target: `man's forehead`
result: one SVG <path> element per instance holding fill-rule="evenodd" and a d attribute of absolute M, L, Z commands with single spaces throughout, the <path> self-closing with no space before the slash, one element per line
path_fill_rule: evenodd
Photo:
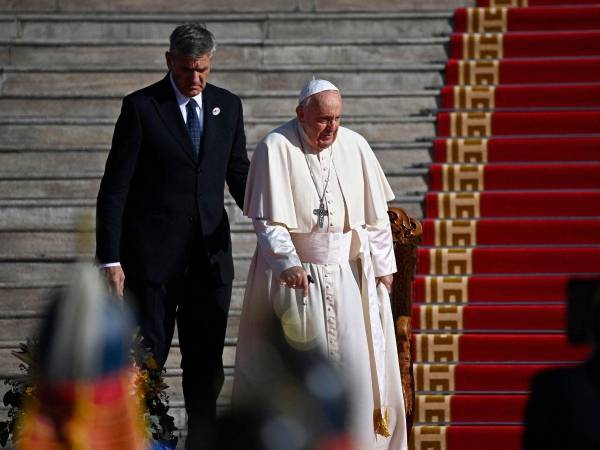
<path fill-rule="evenodd" d="M 193 56 L 180 56 L 176 58 L 181 65 L 192 68 L 204 67 L 211 63 L 212 54 L 208 53 L 197 57 Z"/>

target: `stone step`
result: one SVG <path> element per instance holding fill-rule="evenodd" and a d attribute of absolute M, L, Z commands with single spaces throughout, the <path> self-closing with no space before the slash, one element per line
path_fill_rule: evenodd
<path fill-rule="evenodd" d="M 62 231 L 58 232 L 52 231 L 0 231 L 0 260 L 43 260 L 77 256 L 92 257 L 94 251 L 95 233 L 91 231 L 82 232 L 76 231 Z M 253 252 L 256 245 L 256 239 L 252 227 L 248 226 L 242 227 L 235 228 L 231 235 L 234 254 L 249 254 Z"/>
<path fill-rule="evenodd" d="M 308 12 L 370 11 L 379 12 L 440 10 L 445 11 L 450 11 L 462 6 L 474 6 L 474 0 L 379 0 L 375 2 L 364 2 L 360 0 L 213 0 L 207 0 L 200 2 L 193 0 L 186 0 L 175 2 L 166 2 L 159 0 L 114 0 L 107 2 L 100 0 L 30 0 L 26 1 L 12 0 L 5 0 L 2 7 L 3 11 L 20 12 L 101 12 L 180 13 L 185 14 L 221 12 L 233 13 L 238 12 L 293 12 L 297 11 Z"/>
<path fill-rule="evenodd" d="M 100 98 L 81 96 L 53 97 L 47 98 L 5 94 L 0 97 L 0 117 L 42 117 L 57 118 L 73 115 L 92 118 L 99 117 L 115 119 L 120 114 L 122 94 L 111 98 Z M 344 115 L 393 115 L 400 114 L 408 116 L 415 116 L 427 111 L 435 110 L 438 106 L 437 97 L 439 90 L 425 90 L 424 91 L 404 92 L 397 91 L 366 93 L 359 97 L 344 93 L 343 110 Z M 255 97 L 242 96 L 245 120 L 275 116 L 293 116 L 297 102 L 297 94 L 287 93 L 278 97 L 269 96 Z"/>
<path fill-rule="evenodd" d="M 72 151 L 50 150 L 40 151 L 16 150 L 10 150 L 0 151 L 0 178 L 28 178 L 22 174 L 35 174 L 39 176 L 48 178 L 56 176 L 63 179 L 67 174 L 76 173 L 103 173 L 107 156 L 108 150 L 104 149 L 84 149 Z M 415 146 L 416 148 L 374 148 L 376 156 L 384 170 L 389 172 L 417 165 L 425 166 L 431 162 L 431 156 L 428 148 Z M 252 150 L 248 156 L 252 158 Z"/>
<path fill-rule="evenodd" d="M 59 145 L 76 147 L 83 146 L 108 145 L 111 141 L 114 125 L 116 118 L 10 118 L 0 118 L 0 141 L 5 145 L 33 146 L 42 142 L 46 145 Z M 391 141 L 399 141 L 403 140 L 414 141 L 435 136 L 435 117 L 429 116 L 406 117 L 402 116 L 385 116 L 379 117 L 371 116 L 367 118 L 355 117 L 345 117 L 343 124 L 361 134 L 370 142 Z M 291 115 L 279 118 L 251 119 L 245 121 L 246 136 L 249 142 L 257 142 L 269 132 L 289 119 Z"/>
<path fill-rule="evenodd" d="M 5 313 L 13 313 L 19 311 L 43 311 L 48 303 L 49 294 L 55 289 L 64 285 L 61 283 L 53 283 L 37 284 L 38 287 L 31 287 L 31 283 L 24 282 L 22 283 L 15 282 L 8 286 L 2 286 L 0 283 L 0 297 L 2 300 L 0 303 L 0 314 Z M 244 294 L 245 278 L 240 275 L 240 279 L 235 281 L 233 287 L 231 303 L 231 308 L 240 310 L 242 306 L 242 302 Z"/>
<path fill-rule="evenodd" d="M 43 311 L 19 311 L 12 313 L 7 313 L 0 315 L 0 340 L 5 341 L 23 341 L 30 337 L 34 336 L 37 332 L 44 316 Z M 237 333 L 239 325 L 239 311 L 232 311 L 229 318 L 227 328 L 227 338 L 229 342 L 234 342 L 237 337 Z M 2 264 L 0 266 L 0 273 L 3 269 Z"/>
<path fill-rule="evenodd" d="M 258 62 L 263 65 L 306 64 L 365 64 L 414 63 L 426 63 L 445 60 L 447 56 L 448 37 L 438 38 L 368 39 L 335 40 L 331 39 L 267 40 L 248 39 L 235 41 L 222 41 L 213 60 L 217 67 L 237 66 L 244 63 L 254 65 Z M 16 66 L 23 65 L 41 65 L 51 61 L 53 65 L 67 65 L 74 66 L 101 65 L 106 66 L 127 64 L 132 65 L 150 64 L 164 66 L 164 53 L 167 47 L 167 41 L 163 39 L 158 41 L 138 41 L 134 44 L 124 41 L 109 42 L 105 40 L 76 43 L 65 41 L 0 42 L 0 64 Z"/>
<path fill-rule="evenodd" d="M 77 174 L 64 175 L 61 179 L 55 178 L 48 179 L 42 178 L 34 178 L 26 174 L 27 179 L 18 178 L 14 179 L 7 178 L 6 174 L 0 173 L 0 197 L 16 199 L 41 198 L 49 199 L 54 198 L 93 198 L 97 196 L 100 184 L 100 174 L 82 175 L 79 178 Z M 388 175 L 387 179 L 394 192 L 399 195 L 409 192 L 425 192 L 427 188 L 426 180 L 421 174 L 421 169 L 413 172 L 407 170 L 405 175 Z"/>
<path fill-rule="evenodd" d="M 83 225 L 95 222 L 95 199 L 19 199 L 5 200 L 0 199 L 0 231 L 66 231 L 79 230 Z M 398 196 L 390 205 L 404 208 L 409 215 L 418 219 L 423 217 L 423 195 Z M 225 206 L 234 228 L 238 225 L 249 226 L 249 220 L 243 216 L 240 210 L 229 201 Z"/>
<path fill-rule="evenodd" d="M 439 88 L 444 84 L 442 75 L 445 65 L 437 63 L 414 63 L 398 62 L 366 66 L 362 64 L 321 65 L 297 64 L 273 65 L 264 66 L 257 62 L 226 67 L 216 64 L 210 75 L 210 82 L 231 90 L 247 101 L 267 101 L 272 98 L 294 99 L 303 84 L 314 75 L 327 79 L 340 87 L 345 97 L 363 97 L 412 94 L 419 96 L 431 93 L 432 87 Z M 9 98 L 50 99 L 59 98 L 119 100 L 126 94 L 162 79 L 165 75 L 166 67 L 162 60 L 157 64 L 131 67 L 122 64 L 90 67 L 84 65 L 79 67 L 36 65 L 5 67 L 0 84 L 2 96 Z M 30 89 L 33 84 L 37 86 L 35 93 Z"/>
<path fill-rule="evenodd" d="M 94 13 L 0 14 L 0 39 L 59 39 L 77 41 L 84 35 L 88 39 L 118 39 L 129 40 L 166 38 L 177 25 L 190 21 L 202 21 L 218 40 L 222 38 L 269 38 L 273 39 L 296 38 L 319 35 L 331 38 L 341 38 L 349 36 L 356 38 L 378 38 L 430 36 L 451 33 L 452 12 L 425 12 L 367 13 L 267 13 L 223 14 L 124 13 L 119 15 Z"/>
<path fill-rule="evenodd" d="M 26 340 L 4 340 L 0 342 L 0 379 L 5 378 L 19 376 L 22 372 L 19 366 L 21 362 L 18 358 L 13 355 L 13 352 L 18 351 L 20 343 Z M 179 369 L 181 357 L 178 339 L 174 338 L 165 367 L 174 372 Z M 223 355 L 223 364 L 229 374 L 231 374 L 234 366 L 236 346 L 230 338 L 224 348 Z M 232 327 L 236 328 L 239 321 L 239 311 L 235 311 L 231 316 Z M 43 314 L 31 314 L 33 320 L 42 320 Z M 24 313 L 19 316 L 24 316 Z"/>

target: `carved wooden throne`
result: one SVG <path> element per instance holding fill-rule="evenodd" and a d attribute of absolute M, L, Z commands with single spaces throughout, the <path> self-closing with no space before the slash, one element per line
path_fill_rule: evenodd
<path fill-rule="evenodd" d="M 411 340 L 412 331 L 411 326 L 413 282 L 416 268 L 417 256 L 417 246 L 420 242 L 422 233 L 422 224 L 417 220 L 409 217 L 403 209 L 394 207 L 389 209 L 388 213 L 391 224 L 397 268 L 397 272 L 394 276 L 392 291 L 392 311 L 395 323 L 398 352 L 406 412 L 407 430 L 409 435 L 412 427 L 415 399 L 415 386 L 412 367 Z"/>

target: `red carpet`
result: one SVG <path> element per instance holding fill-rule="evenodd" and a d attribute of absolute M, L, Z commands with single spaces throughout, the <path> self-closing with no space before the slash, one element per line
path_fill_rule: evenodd
<path fill-rule="evenodd" d="M 413 310 L 413 329 L 422 331 L 448 329 L 448 331 L 479 332 L 483 330 L 490 331 L 516 332 L 537 331 L 561 333 L 565 328 L 566 309 L 564 304 L 543 307 L 541 310 L 538 305 L 458 306 L 414 305 Z"/>
<path fill-rule="evenodd" d="M 474 426 L 426 427 L 417 426 L 413 431 L 411 438 L 410 449 L 436 449 L 459 450 L 471 449 L 484 450 L 505 450 L 519 448 L 519 444 L 522 438 L 522 427 L 516 426 Z M 485 442 L 485 446 L 481 445 Z"/>
<path fill-rule="evenodd" d="M 522 448 L 523 418 L 531 379 L 539 371 L 562 364 L 575 364 L 586 358 L 590 348 L 568 344 L 565 333 L 567 285 L 574 278 L 600 273 L 600 0 L 567 3 L 563 0 L 493 0 L 492 6 L 514 6 L 508 9 L 458 8 L 446 71 L 446 85 L 441 89 L 435 141 L 428 176 L 429 190 L 425 196 L 423 246 L 419 249 L 413 313 L 416 384 L 417 388 L 416 427 L 411 437 L 411 450 L 517 450 Z"/>
<path fill-rule="evenodd" d="M 502 393 L 527 393 L 533 376 L 542 370 L 562 366 L 561 364 L 544 365 L 536 364 L 461 364 L 457 365 L 437 364 L 429 364 L 417 363 L 414 368 L 416 383 L 423 388 L 423 392 L 429 395 L 445 393 L 451 394 L 460 393 L 466 393 L 475 394 L 497 392 Z"/>
<path fill-rule="evenodd" d="M 459 164 L 431 165 L 429 171 L 430 182 L 429 186 L 431 190 L 458 191 L 503 190 L 526 189 L 532 190 L 547 189 L 600 189 L 600 162 L 583 162 L 581 163 L 559 163 L 513 164 L 507 163 L 501 164 L 473 165 Z"/>
<path fill-rule="evenodd" d="M 522 84 L 553 83 L 594 83 L 600 81 L 600 57 L 596 56 L 589 57 L 541 58 L 522 59 L 464 60 L 450 59 L 446 65 L 446 84 L 451 85 L 477 85 L 481 86 L 505 84 L 509 83 Z"/>
<path fill-rule="evenodd" d="M 583 137 L 567 136 L 553 136 L 551 137 L 512 137 L 508 138 L 496 137 L 489 138 L 449 139 L 438 138 L 434 142 L 434 162 L 443 163 L 457 163 L 538 162 L 597 161 L 600 147 L 600 136 L 587 136 Z"/>
<path fill-rule="evenodd" d="M 488 59 L 538 57 L 581 56 L 600 55 L 600 29 L 591 31 L 528 32 L 475 34 L 455 33 L 451 36 L 451 58 L 460 59 Z"/>
<path fill-rule="evenodd" d="M 444 248 L 420 248 L 418 255 L 418 272 L 422 274 L 441 275 L 499 274 L 538 273 L 542 274 L 559 273 L 595 273 L 600 269 L 600 246 L 572 247 L 528 247 L 513 246 L 507 247 Z"/>
<path fill-rule="evenodd" d="M 597 30 L 600 22 L 600 5 L 591 5 L 587 6 L 577 5 L 578 6 L 540 7 L 535 9 L 523 8 L 501 9 L 494 11 L 484 8 L 461 8 L 456 10 L 454 16 L 456 32 L 471 33 L 493 32 L 544 31 L 562 31 L 566 26 L 570 30 Z"/>
<path fill-rule="evenodd" d="M 415 362 L 424 363 L 441 363 L 477 362 L 494 363 L 520 362 L 535 363 L 564 362 L 579 362 L 590 352 L 586 347 L 574 347 L 566 342 L 566 336 L 554 334 L 488 334 L 417 334 L 415 341 Z"/>
<path fill-rule="evenodd" d="M 443 108 L 461 110 L 483 110 L 495 107 L 496 109 L 551 108 L 593 107 L 600 104 L 600 83 L 562 85 L 558 84 L 550 85 L 526 85 L 494 86 L 447 86 L 443 88 L 440 94 Z"/>
<path fill-rule="evenodd" d="M 437 276 L 421 275 L 416 278 L 414 288 L 415 301 L 423 303 L 462 304 L 478 303 L 483 304 L 536 304 L 543 303 L 547 304 L 564 303 L 567 297 L 566 292 L 567 282 L 575 276 L 569 274 L 549 275 L 538 275 L 522 274 L 497 276 L 486 275 L 468 276 Z"/>
<path fill-rule="evenodd" d="M 600 121 L 600 110 L 582 111 L 530 111 L 508 112 L 475 112 L 469 113 L 451 112 L 444 112 L 437 114 L 438 125 L 437 132 L 438 136 L 461 137 L 483 137 L 503 135 L 536 135 L 589 134 L 598 133 Z"/>
<path fill-rule="evenodd" d="M 495 245 L 571 245 L 600 244 L 600 218 L 540 218 L 536 219 L 491 219 L 469 220 L 439 220 L 427 219 L 423 221 L 423 244 L 428 246 Z"/>
<path fill-rule="evenodd" d="M 441 415 L 448 422 L 463 424 L 489 422 L 509 424 L 519 423 L 524 413 L 527 399 L 527 395 L 508 395 L 500 396 L 479 394 L 481 395 L 451 395 L 447 396 L 431 395 L 420 397 L 416 407 L 416 415 L 421 423 L 437 423 Z"/>
<path fill-rule="evenodd" d="M 450 192 L 444 193 L 430 192 L 425 195 L 425 208 L 427 218 L 459 218 L 463 219 L 489 217 L 565 217 L 580 216 L 585 217 L 600 216 L 600 191 L 596 190 L 576 191 L 559 190 L 555 191 L 488 191 L 468 193 L 456 193 Z"/>
<path fill-rule="evenodd" d="M 476 0 L 476 6 L 481 7 L 505 7 L 509 6 L 518 7 L 524 7 L 528 6 L 532 7 L 549 6 L 560 5 L 564 6 L 579 5 L 596 5 L 600 4 L 600 0 L 574 0 L 571 2 L 563 0 Z"/>

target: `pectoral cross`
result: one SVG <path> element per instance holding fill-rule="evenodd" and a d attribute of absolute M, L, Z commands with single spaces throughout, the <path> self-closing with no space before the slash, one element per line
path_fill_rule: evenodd
<path fill-rule="evenodd" d="M 325 202 L 321 201 L 318 209 L 314 209 L 313 212 L 318 218 L 318 223 L 320 228 L 324 228 L 324 220 L 325 216 L 328 216 L 328 211 L 329 210 L 325 209 L 324 203 Z"/>

